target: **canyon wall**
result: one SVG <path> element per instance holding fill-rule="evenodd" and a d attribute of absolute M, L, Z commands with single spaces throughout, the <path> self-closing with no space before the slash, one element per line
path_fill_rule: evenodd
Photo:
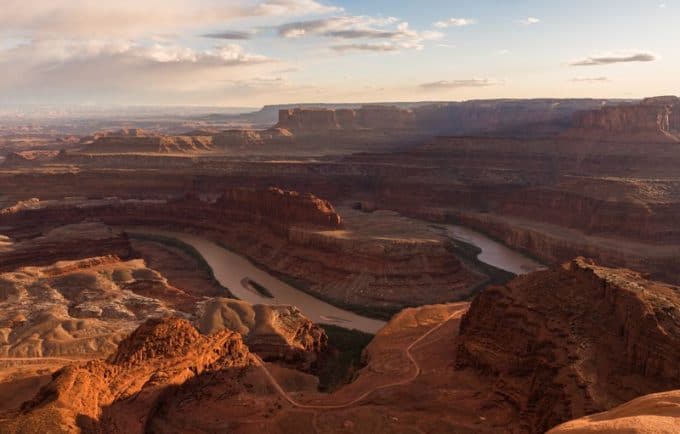
<path fill-rule="evenodd" d="M 43 388 L 33 400 L 24 404 L 21 412 L 10 421 L 3 421 L 3 431 L 17 433 L 48 432 L 98 432 L 115 428 L 121 432 L 132 433 L 144 433 L 146 420 L 154 414 L 166 393 L 171 393 L 181 387 L 188 387 L 196 380 L 219 377 L 224 388 L 241 387 L 236 376 L 251 363 L 249 350 L 238 333 L 224 330 L 208 337 L 202 335 L 185 320 L 170 318 L 161 320 L 149 320 L 121 342 L 116 353 L 106 361 L 94 360 L 84 363 L 70 365 L 55 373 L 51 382 Z"/>
<path fill-rule="evenodd" d="M 14 229 L 3 231 L 11 236 L 12 241 L 0 247 L 0 272 L 13 270 L 24 265 L 41 266 L 51 264 L 58 261 L 67 260 L 83 259 L 95 256 L 110 255 L 122 258 L 128 258 L 131 254 L 131 247 L 127 237 L 121 230 L 116 230 L 99 223 L 80 223 L 82 219 L 76 219 L 74 223 L 52 229 L 48 228 L 44 236 L 37 225 L 23 225 Z M 2 216 L 0 211 L 0 221 Z"/>
<path fill-rule="evenodd" d="M 302 109 L 298 108 L 292 109 L 282 109 L 279 113 L 279 120 L 275 127 L 286 129 L 296 133 L 317 133 L 335 130 L 358 130 L 362 129 L 377 130 L 397 130 L 402 129 L 406 130 L 415 128 L 415 115 L 413 111 L 401 109 L 394 106 L 365 106 L 358 109 Z"/>
<path fill-rule="evenodd" d="M 649 281 L 632 271 L 599 267 L 580 257 L 560 267 L 519 277 L 502 287 L 488 287 L 474 301 L 461 323 L 456 359 L 457 369 L 471 369 L 494 384 L 495 393 L 512 404 L 518 411 L 522 427 L 529 432 L 541 432 L 566 420 L 607 409 L 641 395 L 680 387 L 680 369 L 676 361 L 680 358 L 680 298 L 676 288 Z"/>
<path fill-rule="evenodd" d="M 674 96 L 647 98 L 638 103 L 627 104 L 612 107 L 606 106 L 597 110 L 581 112 L 574 115 L 573 129 L 568 132 L 568 136 L 600 141 L 608 141 L 631 142 L 637 141 L 658 142 L 680 142 L 680 138 L 677 134 L 680 130 L 680 99 Z"/>
<path fill-rule="evenodd" d="M 337 229 L 342 227 L 342 219 L 329 202 L 318 198 L 311 194 L 302 194 L 292 191 L 286 191 L 273 187 L 266 190 L 231 189 L 224 192 L 216 202 L 217 207 L 224 210 L 228 210 L 231 216 L 235 216 L 237 221 L 248 221 L 256 224 L 261 222 L 272 227 L 280 225 L 279 229 L 285 231 L 291 226 L 296 225 L 315 226 L 325 228 Z"/>
<path fill-rule="evenodd" d="M 111 225 L 138 225 L 197 231 L 250 259 L 303 290 L 337 305 L 364 311 L 371 311 L 374 315 L 385 317 L 405 306 L 463 299 L 471 294 L 487 277 L 465 267 L 456 256 L 449 241 L 443 237 L 437 238 L 430 234 L 419 239 L 409 236 L 375 236 L 354 232 L 340 226 L 341 220 L 330 204 L 308 195 L 300 195 L 276 189 L 260 192 L 239 189 L 226 192 L 213 203 L 193 197 L 168 201 L 112 200 L 86 201 L 79 205 L 54 203 L 49 206 L 7 211 L 0 214 L 0 225 L 14 227 L 16 232 L 23 228 L 50 225 L 60 225 L 87 220 L 101 221 Z"/>

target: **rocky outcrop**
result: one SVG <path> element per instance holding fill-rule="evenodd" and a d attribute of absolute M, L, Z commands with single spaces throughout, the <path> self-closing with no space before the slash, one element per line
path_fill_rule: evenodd
<path fill-rule="evenodd" d="M 335 130 L 358 130 L 362 129 L 375 130 L 407 130 L 415 128 L 415 115 L 413 111 L 401 109 L 394 106 L 385 106 L 373 105 L 363 107 L 359 109 L 303 109 L 299 108 L 293 109 L 282 109 L 279 113 L 279 121 L 275 127 L 286 129 L 296 133 L 306 134 L 315 133 L 323 133 Z"/>
<path fill-rule="evenodd" d="M 25 151 L 13 152 L 6 156 L 3 165 L 9 167 L 31 166 L 45 162 L 53 161 L 59 155 L 59 151 L 53 150 L 46 150 L 44 151 Z"/>
<path fill-rule="evenodd" d="M 226 130 L 213 135 L 213 141 L 216 150 L 233 150 L 238 149 L 250 151 L 267 146 L 282 146 L 286 145 L 290 146 L 294 141 L 294 136 L 290 131 L 279 128 L 272 128 L 263 131 L 244 129 L 238 129 Z"/>
<path fill-rule="evenodd" d="M 61 226 L 52 229 L 48 227 L 45 234 L 35 234 L 36 227 L 28 225 L 13 231 L 8 232 L 11 236 L 8 242 L 0 247 L 0 272 L 12 270 L 18 267 L 29 265 L 36 266 L 51 264 L 57 261 L 74 260 L 104 255 L 110 255 L 128 259 L 131 253 L 131 248 L 127 236 L 121 231 L 112 228 L 100 223 L 81 223 L 77 219 L 78 223 Z M 21 237 L 19 241 L 11 241 L 12 237 Z"/>
<path fill-rule="evenodd" d="M 506 286 L 486 288 L 474 301 L 461 323 L 456 359 L 457 369 L 471 369 L 494 384 L 495 393 L 514 407 L 519 415 L 522 429 L 531 432 L 540 432 L 567 420 L 610 408 L 641 395 L 680 387 L 680 370 L 677 363 L 680 357 L 680 289 L 649 281 L 633 271 L 599 267 L 581 257 L 562 266 L 516 278 Z"/>
<path fill-rule="evenodd" d="M 0 274 L 0 357 L 62 357 L 66 356 L 99 357 L 107 355 L 114 351 L 118 341 L 148 318 L 160 317 L 174 313 L 163 301 L 140 294 L 147 292 L 181 292 L 169 286 L 168 281 L 155 271 L 147 268 L 142 260 L 124 261 L 112 256 L 104 256 L 75 261 L 65 261 L 42 267 L 31 266 Z"/>
<path fill-rule="evenodd" d="M 608 100 L 582 99 L 543 99 L 523 100 L 500 99 L 496 100 L 475 100 L 424 105 L 415 109 L 416 121 L 419 128 L 438 135 L 458 135 L 479 134 L 484 135 L 499 134 L 510 135 L 514 137 L 540 137 L 552 135 L 563 130 L 569 126 L 571 117 L 575 112 L 597 108 L 604 104 L 608 104 Z"/>
<path fill-rule="evenodd" d="M 210 334 L 226 329 L 241 333 L 251 351 L 256 353 L 265 361 L 283 362 L 301 370 L 308 371 L 316 360 L 318 355 L 326 350 L 328 345 L 328 337 L 322 328 L 314 324 L 295 307 L 291 306 L 252 305 L 234 299 L 216 298 L 205 301 L 199 305 L 197 322 L 199 330 L 204 334 Z"/>
<path fill-rule="evenodd" d="M 239 370 L 249 365 L 249 352 L 239 334 L 226 330 L 207 337 L 202 335 L 185 320 L 169 318 L 147 321 L 121 343 L 118 350 L 108 361 L 96 360 L 84 364 L 68 366 L 57 372 L 50 383 L 31 401 L 25 403 L 20 413 L 4 424 L 4 432 L 24 433 L 35 432 L 115 432 L 144 433 L 146 420 L 153 414 L 164 393 L 201 377 L 231 370 Z"/>
<path fill-rule="evenodd" d="M 568 136 L 600 141 L 617 141 L 630 142 L 634 141 L 665 142 L 680 142 L 680 136 L 676 133 L 680 132 L 680 124 L 678 114 L 680 110 L 680 99 L 674 96 L 664 97 L 648 98 L 639 103 L 628 104 L 611 107 L 607 106 L 597 110 L 578 113 L 574 116 L 573 128 L 568 132 Z"/>
<path fill-rule="evenodd" d="M 342 227 L 342 219 L 330 203 L 311 194 L 302 194 L 292 191 L 287 191 L 277 188 L 270 188 L 266 190 L 233 189 L 225 191 L 215 204 L 218 209 L 228 212 L 233 216 L 237 216 L 237 220 L 255 223 L 262 223 L 285 230 L 292 226 L 307 226 L 336 229 Z"/>
<path fill-rule="evenodd" d="M 129 129 L 112 132 L 98 133 L 89 140 L 85 140 L 80 152 L 89 153 L 106 153 L 110 154 L 123 153 L 193 153 L 210 151 L 214 149 L 213 136 L 165 136 L 137 129 Z"/>
<path fill-rule="evenodd" d="M 647 433 L 664 434 L 676 434 L 680 426 L 680 391 L 675 391 L 653 394 L 638 398 L 608 411 L 568 422 L 550 430 L 547 434 L 581 434 L 612 433 L 623 432 L 631 434 L 643 434 Z"/>

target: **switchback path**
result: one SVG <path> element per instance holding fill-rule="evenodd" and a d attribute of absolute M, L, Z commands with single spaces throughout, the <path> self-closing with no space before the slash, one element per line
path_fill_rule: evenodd
<path fill-rule="evenodd" d="M 295 407 L 302 409 L 323 410 L 333 410 L 346 408 L 354 405 L 362 401 L 376 391 L 408 384 L 415 380 L 421 374 L 422 369 L 413 355 L 412 350 L 421 342 L 441 328 L 451 320 L 460 318 L 466 310 L 462 309 L 453 313 L 438 325 L 430 329 L 406 347 L 405 353 L 410 362 L 415 368 L 409 377 L 395 382 L 377 386 L 363 393 L 357 397 L 345 403 L 339 404 L 315 405 L 317 404 L 305 404 L 298 401 L 287 392 L 283 388 L 266 366 L 260 357 L 251 353 L 250 357 L 256 366 L 260 367 L 267 377 L 272 385 L 283 398 Z"/>

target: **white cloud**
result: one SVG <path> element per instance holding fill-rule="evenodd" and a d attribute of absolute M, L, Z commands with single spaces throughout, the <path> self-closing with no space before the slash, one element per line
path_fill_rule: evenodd
<path fill-rule="evenodd" d="M 471 78 L 473 79 L 443 80 L 434 82 L 424 83 L 419 86 L 423 89 L 430 90 L 456 89 L 461 88 L 470 88 L 494 86 L 500 84 L 499 80 L 487 78 Z"/>
<path fill-rule="evenodd" d="M 348 44 L 337 44 L 330 47 L 333 51 L 341 52 L 356 51 L 397 51 L 403 49 L 422 49 L 425 41 L 441 39 L 444 34 L 434 31 L 418 31 L 411 29 L 408 23 L 393 17 L 383 18 L 364 16 L 338 16 L 329 18 L 288 23 L 278 27 L 278 34 L 285 38 L 299 38 L 305 36 L 312 36 L 332 38 L 343 40 L 364 40 L 366 41 Z M 382 43 L 368 42 L 371 40 L 388 40 Z"/>
<path fill-rule="evenodd" d="M 623 52 L 617 52 L 595 55 L 580 59 L 574 60 L 568 63 L 571 66 L 592 66 L 605 65 L 619 63 L 642 62 L 651 62 L 657 60 L 657 57 L 654 53 L 642 51 L 627 51 Z"/>
<path fill-rule="evenodd" d="M 336 45 L 331 47 L 332 50 L 340 52 L 359 51 L 382 52 L 392 52 L 400 50 L 402 47 L 396 44 L 390 43 L 365 43 L 363 44 L 346 44 Z"/>
<path fill-rule="evenodd" d="M 187 92 L 210 88 L 214 89 L 225 75 L 236 78 L 251 76 L 276 61 L 247 51 L 237 44 L 222 44 L 209 49 L 194 49 L 171 44 L 156 43 L 151 45 L 140 45 L 127 40 L 38 40 L 0 51 L 0 91 L 4 98 L 34 101 L 77 101 L 85 98 L 111 102 L 121 98 L 127 101 L 135 101 L 155 92 L 153 99 L 166 99 Z"/>
<path fill-rule="evenodd" d="M 528 17 L 518 21 L 522 24 L 527 25 L 532 25 L 540 23 L 542 21 L 538 18 L 534 17 Z"/>
<path fill-rule="evenodd" d="M 469 26 L 476 23 L 476 20 L 467 18 L 449 18 L 448 20 L 440 21 L 434 23 L 434 26 L 438 28 L 459 27 Z"/>
<path fill-rule="evenodd" d="M 281 25 L 277 29 L 280 36 L 287 38 L 293 38 L 308 35 L 318 35 L 342 37 L 342 32 L 348 32 L 349 38 L 353 37 L 351 32 L 366 32 L 368 37 L 368 33 L 372 32 L 376 34 L 381 30 L 374 27 L 382 28 L 400 22 L 397 18 L 392 17 L 382 18 L 377 18 L 366 16 L 336 16 L 321 19 L 292 22 Z M 333 35 L 334 32 L 340 33 L 337 35 Z"/>

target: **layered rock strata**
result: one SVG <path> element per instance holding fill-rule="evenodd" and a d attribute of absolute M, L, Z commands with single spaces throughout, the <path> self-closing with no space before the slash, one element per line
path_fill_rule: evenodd
<path fill-rule="evenodd" d="M 253 305 L 233 299 L 217 298 L 202 302 L 198 308 L 197 319 L 198 329 L 204 334 L 208 335 L 225 329 L 240 332 L 251 351 L 258 354 L 263 360 L 282 362 L 304 371 L 309 371 L 319 354 L 327 350 L 328 344 L 328 337 L 322 328 L 314 324 L 296 308 L 292 306 Z"/>
<path fill-rule="evenodd" d="M 8 271 L 26 265 L 38 266 L 51 264 L 57 261 L 83 259 L 95 256 L 110 255 L 128 259 L 131 253 L 130 243 L 126 235 L 121 231 L 96 222 L 82 223 L 78 220 L 71 224 L 52 228 L 48 226 L 42 235 L 40 225 L 27 224 L 19 228 L 5 230 L 10 236 L 6 238 L 6 242 L 0 245 L 0 271 Z"/>
<path fill-rule="evenodd" d="M 647 98 L 638 103 L 628 104 L 611 107 L 604 107 L 598 110 L 578 113 L 574 116 L 574 128 L 568 132 L 568 136 L 601 141 L 620 141 L 627 142 L 640 141 L 663 142 L 680 142 L 680 99 L 674 96 Z"/>
<path fill-rule="evenodd" d="M 680 289 L 646 280 L 636 272 L 599 267 L 581 257 L 556 268 L 519 277 L 505 286 L 488 288 L 476 298 L 462 321 L 455 362 L 458 369 L 469 369 L 490 380 L 496 394 L 516 409 L 522 429 L 531 432 L 540 432 L 567 420 L 610 408 L 641 395 L 680 387 L 680 370 L 677 363 L 680 358 Z"/>
<path fill-rule="evenodd" d="M 283 109 L 279 111 L 279 120 L 275 127 L 286 129 L 299 134 L 321 133 L 336 130 L 358 130 L 363 129 L 374 130 L 413 129 L 415 125 L 415 114 L 410 110 L 401 109 L 394 106 L 377 106 L 365 106 L 359 109 L 291 109 Z"/>
<path fill-rule="evenodd" d="M 0 224 L 19 228 L 41 222 L 60 224 L 87 219 L 96 219 L 112 225 L 158 225 L 199 231 L 292 282 L 298 287 L 337 304 L 354 307 L 368 306 L 393 311 L 407 305 L 459 300 L 470 294 L 486 278 L 462 266 L 446 237 L 432 235 L 433 231 L 425 231 L 417 237 L 405 232 L 403 227 L 413 227 L 388 214 L 382 216 L 402 229 L 392 232 L 382 229 L 373 235 L 374 229 L 361 230 L 341 226 L 342 220 L 329 203 L 311 196 L 271 189 L 267 191 L 229 190 L 214 202 L 203 201 L 193 197 L 170 201 L 128 201 L 122 200 L 86 201 L 80 206 L 60 206 L 58 202 L 48 206 L 4 212 L 0 217 Z"/>
<path fill-rule="evenodd" d="M 230 371 L 235 372 L 231 377 L 223 378 L 223 386 L 227 385 L 227 378 L 238 385 L 237 373 L 250 364 L 249 351 L 238 333 L 225 330 L 209 336 L 203 336 L 185 320 L 172 318 L 160 320 L 149 320 L 123 341 L 116 352 L 107 361 L 97 360 L 65 367 L 54 375 L 52 380 L 32 401 L 25 403 L 21 411 L 2 427 L 5 432 L 23 433 L 36 432 L 115 432 L 144 433 L 146 421 L 154 412 L 165 394 L 195 379 Z"/>

